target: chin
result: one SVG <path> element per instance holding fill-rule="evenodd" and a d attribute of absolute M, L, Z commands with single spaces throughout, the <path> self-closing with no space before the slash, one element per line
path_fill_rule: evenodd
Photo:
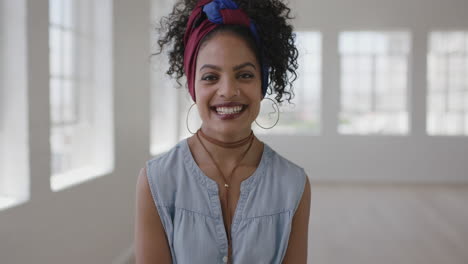
<path fill-rule="evenodd" d="M 212 124 L 211 129 L 217 134 L 218 134 L 230 137 L 234 137 L 240 134 L 246 133 L 250 133 L 252 123 L 241 125 L 238 123 L 234 123 L 234 122 L 230 124 Z"/>

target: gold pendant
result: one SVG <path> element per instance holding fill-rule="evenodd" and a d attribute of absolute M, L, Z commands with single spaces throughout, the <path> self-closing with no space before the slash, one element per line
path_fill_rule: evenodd
<path fill-rule="evenodd" d="M 229 186 L 229 185 L 225 183 L 225 187 L 228 188 Z"/>

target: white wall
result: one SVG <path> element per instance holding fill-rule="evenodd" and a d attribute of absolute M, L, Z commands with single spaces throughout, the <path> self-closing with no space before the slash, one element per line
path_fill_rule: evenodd
<path fill-rule="evenodd" d="M 285 156 L 304 166 L 313 180 L 334 180 L 338 179 L 355 180 L 396 180 L 468 181 L 467 155 L 468 145 L 466 138 L 429 138 L 424 134 L 425 74 L 426 34 L 429 29 L 436 28 L 440 29 L 456 27 L 468 28 L 466 13 L 468 2 L 464 0 L 395 0 L 391 1 L 373 0 L 338 1 L 334 0 L 308 1 L 292 2 L 294 9 L 309 12 L 298 14 L 297 29 L 317 29 L 323 32 L 324 46 L 324 135 L 315 137 L 263 137 L 272 146 Z M 134 1 L 114 0 L 114 57 L 115 117 L 115 171 L 111 174 L 57 193 L 50 192 L 49 130 L 48 113 L 48 37 L 47 0 L 27 0 L 28 70 L 29 125 L 31 194 L 30 201 L 20 206 L 0 211 L 0 263 L 12 264 L 35 263 L 109 263 L 132 243 L 135 184 L 138 171 L 149 158 L 149 23 L 149 0 Z M 412 135 L 405 137 L 343 137 L 336 134 L 336 114 L 338 110 L 338 59 L 336 55 L 337 32 L 343 29 L 378 29 L 387 27 L 408 28 L 413 32 L 413 94 L 411 98 L 413 124 Z"/>

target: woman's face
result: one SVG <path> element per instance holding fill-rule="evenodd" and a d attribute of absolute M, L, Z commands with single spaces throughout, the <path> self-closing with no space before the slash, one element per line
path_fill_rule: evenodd
<path fill-rule="evenodd" d="M 213 137 L 221 135 L 228 137 L 241 138 L 247 136 L 250 132 L 252 123 L 256 118 L 259 112 L 261 99 L 262 99 L 260 66 L 254 53 L 243 39 L 231 33 L 221 32 L 202 44 L 198 54 L 196 67 L 195 86 L 196 100 L 202 123 L 203 131 Z"/>

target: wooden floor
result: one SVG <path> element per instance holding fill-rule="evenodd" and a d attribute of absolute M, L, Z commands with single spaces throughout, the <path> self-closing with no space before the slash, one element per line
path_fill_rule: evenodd
<path fill-rule="evenodd" d="M 367 184 L 324 184 L 312 183 L 312 194 L 311 215 L 309 229 L 309 264 L 315 264 L 468 264 L 468 185 L 389 185 Z"/>

